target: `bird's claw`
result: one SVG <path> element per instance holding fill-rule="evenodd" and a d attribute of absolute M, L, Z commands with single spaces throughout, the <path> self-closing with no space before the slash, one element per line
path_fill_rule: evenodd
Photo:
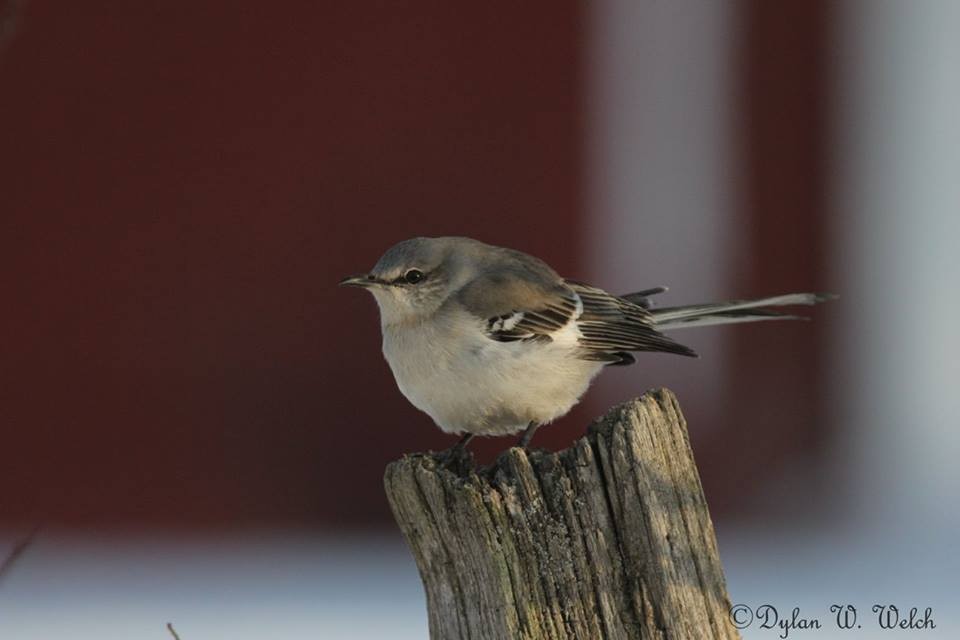
<path fill-rule="evenodd" d="M 435 453 L 434 458 L 441 468 L 451 471 L 460 475 L 466 474 L 473 466 L 473 454 L 463 446 L 456 445 L 448 449 Z"/>

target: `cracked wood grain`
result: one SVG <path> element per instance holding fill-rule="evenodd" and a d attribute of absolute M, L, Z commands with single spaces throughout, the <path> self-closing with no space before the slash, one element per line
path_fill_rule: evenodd
<path fill-rule="evenodd" d="M 728 617 L 730 606 L 711 522 L 680 409 L 672 392 L 659 389 L 615 408 L 591 425 L 586 436 L 559 453 L 510 449 L 492 466 L 461 475 L 439 467 L 431 455 L 415 454 L 389 464 L 385 476 L 385 488 L 393 513 L 414 555 L 425 587 L 431 640 L 541 640 L 728 639 L 739 638 Z"/>

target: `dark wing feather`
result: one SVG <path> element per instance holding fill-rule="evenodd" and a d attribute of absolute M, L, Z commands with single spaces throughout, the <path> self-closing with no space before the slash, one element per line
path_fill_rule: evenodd
<path fill-rule="evenodd" d="M 532 310 L 516 311 L 510 314 L 489 319 L 487 329 L 488 336 L 495 340 L 505 342 L 521 340 L 531 340 L 548 341 L 552 340 L 551 334 L 561 329 L 573 319 L 577 309 L 577 303 L 574 297 L 559 299 L 556 304 Z"/>
<path fill-rule="evenodd" d="M 610 294 L 602 290 L 580 283 L 567 281 L 568 285 L 582 299 L 583 311 L 577 322 L 582 335 L 580 342 L 584 350 L 583 359 L 623 364 L 630 351 L 646 351 L 665 352 L 696 357 L 696 353 L 690 348 L 678 343 L 654 329 L 652 315 L 643 307 L 628 300 Z"/>
<path fill-rule="evenodd" d="M 653 326 L 652 316 L 643 306 L 582 283 L 562 280 L 545 264 L 532 260 L 516 267 L 503 267 L 479 276 L 463 287 L 455 297 L 467 310 L 485 323 L 485 331 L 491 339 L 504 342 L 519 341 L 551 341 L 552 335 L 575 320 L 581 333 L 579 358 L 613 364 L 630 364 L 635 360 L 629 351 L 656 351 L 695 356 L 695 352 L 658 332 Z"/>
<path fill-rule="evenodd" d="M 668 287 L 664 286 L 659 286 L 643 290 L 619 295 L 614 297 L 616 297 L 646 309 L 650 309 L 654 306 L 651 297 L 669 291 Z M 592 290 L 600 291 L 606 295 L 610 295 L 583 282 L 571 279 L 566 279 L 565 282 L 570 285 Z"/>

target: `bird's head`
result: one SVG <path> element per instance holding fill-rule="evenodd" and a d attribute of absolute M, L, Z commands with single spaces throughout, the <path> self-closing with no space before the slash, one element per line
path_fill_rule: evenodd
<path fill-rule="evenodd" d="M 381 321 L 384 326 L 413 322 L 427 318 L 437 311 L 470 277 L 480 248 L 487 246 L 467 238 L 444 237 L 436 238 L 419 237 L 403 241 L 388 249 L 369 272 L 345 278 L 338 283 L 343 286 L 354 286 L 368 289 L 374 296 L 381 311 Z"/>

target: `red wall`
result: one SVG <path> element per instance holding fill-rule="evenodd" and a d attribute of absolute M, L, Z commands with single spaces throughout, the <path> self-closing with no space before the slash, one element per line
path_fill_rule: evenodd
<path fill-rule="evenodd" d="M 399 395 L 381 358 L 375 307 L 358 292 L 336 289 L 338 277 L 368 267 L 392 242 L 415 235 L 465 234 L 535 252 L 569 274 L 576 274 L 575 237 L 581 197 L 580 19 L 572 3 L 552 4 L 547 12 L 522 3 L 170 3 L 166 2 L 46 3 L 26 3 L 18 29 L 0 53 L 0 227 L 3 360 L 0 393 L 0 525 L 23 522 L 132 524 L 349 523 L 385 517 L 380 481 L 384 463 L 404 452 L 451 443 Z M 587 420 L 580 414 L 542 435 L 544 444 L 569 442 Z M 488 442 L 480 446 L 486 456 L 506 443 Z"/>

